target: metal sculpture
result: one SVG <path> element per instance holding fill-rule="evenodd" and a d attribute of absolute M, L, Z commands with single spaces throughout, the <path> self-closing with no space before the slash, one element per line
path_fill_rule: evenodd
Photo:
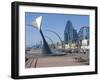
<path fill-rule="evenodd" d="M 42 16 L 37 17 L 32 23 L 32 26 L 38 30 L 39 30 L 40 33 L 42 37 L 43 41 L 43 54 L 51 54 L 51 51 L 47 42 L 46 41 L 41 28 L 42 18 Z"/>

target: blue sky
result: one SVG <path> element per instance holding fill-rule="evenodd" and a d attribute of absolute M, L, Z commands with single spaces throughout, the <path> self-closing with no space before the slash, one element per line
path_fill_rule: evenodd
<path fill-rule="evenodd" d="M 38 30 L 33 27 L 29 26 L 27 26 L 27 24 L 31 24 L 37 17 L 42 16 L 43 19 L 42 20 L 41 28 L 43 32 L 44 36 L 46 36 L 53 40 L 53 42 L 57 42 L 57 41 L 59 42 L 60 41 L 56 35 L 51 32 L 46 31 L 46 30 L 50 30 L 54 31 L 58 33 L 62 39 L 63 41 L 64 37 L 64 30 L 67 22 L 69 19 L 72 23 L 75 30 L 76 29 L 78 32 L 79 30 L 82 26 L 89 26 L 89 16 L 87 15 L 81 15 L 65 14 L 59 14 L 43 13 L 37 13 L 29 12 L 25 12 L 25 45 L 27 46 L 31 46 L 36 44 L 40 42 L 41 41 L 42 41 L 41 35 L 40 34 Z M 49 39 L 46 38 L 47 42 L 50 43 L 51 43 Z"/>

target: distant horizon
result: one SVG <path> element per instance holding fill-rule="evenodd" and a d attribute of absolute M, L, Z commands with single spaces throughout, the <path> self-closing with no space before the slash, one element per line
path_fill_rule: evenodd
<path fill-rule="evenodd" d="M 36 44 L 39 44 L 42 39 L 40 34 L 38 30 L 33 27 L 29 26 L 27 26 L 27 24 L 31 24 L 33 20 L 35 20 L 37 17 L 42 16 L 43 18 L 42 25 L 41 23 L 41 28 L 43 32 L 44 36 L 46 36 L 53 40 L 54 44 L 55 42 L 59 42 L 59 40 L 57 36 L 51 32 L 46 31 L 46 30 L 50 30 L 54 31 L 59 34 L 63 41 L 64 39 L 64 30 L 67 22 L 69 19 L 72 23 L 75 30 L 77 30 L 77 33 L 80 29 L 80 28 L 85 26 L 90 27 L 89 24 L 89 15 L 80 15 L 76 14 L 78 15 L 68 14 L 59 14 L 43 13 L 37 13 L 29 12 L 25 12 L 25 45 L 26 47 L 30 47 Z M 45 38 L 49 44 L 50 43 L 52 42 L 48 39 L 46 38 Z"/>

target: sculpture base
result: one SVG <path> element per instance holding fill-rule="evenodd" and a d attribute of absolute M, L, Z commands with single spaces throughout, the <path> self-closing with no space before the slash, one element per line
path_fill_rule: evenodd
<path fill-rule="evenodd" d="M 49 56 L 62 56 L 67 54 L 64 52 L 63 52 L 56 50 L 52 49 L 54 50 L 50 50 L 53 52 L 49 54 L 45 54 L 45 53 L 42 55 Z"/>
<path fill-rule="evenodd" d="M 57 49 L 52 49 L 52 54 L 53 56 L 57 56 L 66 55 L 66 53 L 61 51 Z"/>
<path fill-rule="evenodd" d="M 64 53 L 60 53 L 62 54 L 58 53 L 60 54 L 53 53 L 47 56 L 63 56 L 67 54 Z"/>

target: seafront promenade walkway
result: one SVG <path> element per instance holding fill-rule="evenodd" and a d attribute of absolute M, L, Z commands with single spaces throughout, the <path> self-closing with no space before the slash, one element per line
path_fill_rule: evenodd
<path fill-rule="evenodd" d="M 28 56 L 29 57 L 25 64 L 25 67 L 28 68 L 33 68 L 46 67 L 53 67 L 66 66 L 72 66 L 85 65 L 89 65 L 89 59 L 83 59 L 87 57 L 86 54 L 77 54 L 79 55 L 71 54 L 73 55 L 69 54 L 71 55 L 56 56 L 47 56 L 43 57 L 45 56 L 41 57 L 35 57 L 31 55 L 30 57 Z"/>

